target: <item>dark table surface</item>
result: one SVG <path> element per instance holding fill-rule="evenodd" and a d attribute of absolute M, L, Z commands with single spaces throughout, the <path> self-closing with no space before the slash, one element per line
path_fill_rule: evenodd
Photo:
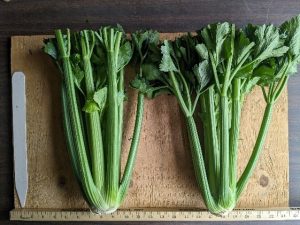
<path fill-rule="evenodd" d="M 92 28 L 97 28 L 102 25 L 121 23 L 127 32 L 142 28 L 150 28 L 165 32 L 193 31 L 208 23 L 220 21 L 228 21 L 233 22 L 240 26 L 250 23 L 273 23 L 278 24 L 300 13 L 300 0 L 294 0 L 176 0 L 162 0 L 158 1 L 142 0 L 125 1 L 107 0 L 76 0 L 72 1 L 20 0 L 12 0 L 8 2 L 0 0 L 0 224 L 17 224 L 21 222 L 8 222 L 8 213 L 13 207 L 13 160 L 11 117 L 11 93 L 10 70 L 10 36 L 15 35 L 44 34 L 51 34 L 55 28 L 61 28 L 68 27 L 73 29 Z M 296 76 L 289 80 L 289 137 L 290 159 L 290 206 L 300 206 L 300 87 L 300 76 Z M 300 224 L 300 221 L 290 222 L 258 222 L 253 224 Z M 250 224 L 248 221 L 241 224 Z"/>

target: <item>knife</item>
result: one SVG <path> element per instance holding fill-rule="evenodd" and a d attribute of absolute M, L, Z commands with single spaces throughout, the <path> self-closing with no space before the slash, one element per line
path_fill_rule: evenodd
<path fill-rule="evenodd" d="M 15 72 L 12 77 L 12 103 L 13 125 L 13 138 L 14 160 L 14 167 L 15 187 L 20 203 L 22 209 L 25 205 L 28 187 L 28 182 L 27 159 L 27 150 L 26 127 L 26 108 L 25 85 L 25 76 L 23 72 Z"/>

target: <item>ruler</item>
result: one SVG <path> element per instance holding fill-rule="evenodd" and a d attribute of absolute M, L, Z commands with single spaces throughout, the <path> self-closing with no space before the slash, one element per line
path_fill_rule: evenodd
<path fill-rule="evenodd" d="M 135 209 L 129 210 L 119 210 L 112 214 L 105 214 L 101 215 L 92 213 L 89 211 L 57 211 L 41 210 L 19 209 L 15 209 L 10 212 L 10 220 L 35 221 L 255 221 L 278 220 L 300 220 L 300 208 L 285 208 L 283 209 L 270 209 L 266 210 L 248 209 L 238 209 L 233 211 L 226 215 L 220 216 L 213 215 L 207 211 L 177 211 L 168 211 Z"/>

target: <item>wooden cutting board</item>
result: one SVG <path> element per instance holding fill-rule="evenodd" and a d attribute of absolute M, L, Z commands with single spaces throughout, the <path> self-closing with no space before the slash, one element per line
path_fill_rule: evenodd
<path fill-rule="evenodd" d="M 27 115 L 29 190 L 27 196 L 26 208 L 31 209 L 71 210 L 86 209 L 87 205 L 82 197 L 72 172 L 65 144 L 61 120 L 60 89 L 60 74 L 48 56 L 41 50 L 45 36 L 17 36 L 11 38 L 11 72 L 22 71 L 26 74 Z M 203 201 L 196 185 L 185 126 L 182 115 L 174 97 L 170 96 L 161 96 L 153 100 L 146 100 L 145 105 L 144 121 L 137 159 L 130 188 L 126 199 L 122 206 L 123 209 L 138 208 L 201 209 L 205 208 Z M 275 107 L 269 133 L 260 160 L 247 188 L 241 197 L 237 207 L 244 208 L 258 208 L 283 207 L 288 206 L 289 195 L 288 182 L 288 116 L 287 91 L 285 90 Z M 260 89 L 255 89 L 251 96 L 246 99 L 242 114 L 240 144 L 238 161 L 240 174 L 249 157 L 257 135 L 265 104 Z M 122 159 L 122 169 L 127 156 L 133 128 L 136 104 L 136 94 L 134 90 L 127 89 L 129 99 L 126 103 Z M 177 34 L 162 34 L 164 38 L 173 39 Z M 125 72 L 128 80 L 134 75 L 131 69 Z M 15 194 L 15 208 L 20 208 L 17 196 Z"/>

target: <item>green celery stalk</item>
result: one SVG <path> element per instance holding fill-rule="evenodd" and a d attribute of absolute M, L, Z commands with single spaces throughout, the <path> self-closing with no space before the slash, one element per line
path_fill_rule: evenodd
<path fill-rule="evenodd" d="M 236 78 L 235 77 L 233 81 L 232 102 L 232 117 L 231 115 L 232 121 L 230 131 L 230 138 L 229 142 L 230 150 L 229 148 L 230 153 L 229 164 L 231 169 L 230 174 L 230 181 L 229 179 L 230 184 L 229 184 L 233 194 L 236 195 L 236 190 L 237 170 L 238 144 L 239 134 L 240 130 L 239 130 L 241 111 L 240 83 L 240 79 Z M 236 198 L 236 196 L 233 197 Z"/>
<path fill-rule="evenodd" d="M 258 159 L 263 147 L 269 126 L 270 126 L 272 116 L 273 104 L 274 103 L 268 103 L 265 110 L 262 123 L 259 132 L 253 151 L 251 155 L 248 163 L 237 184 L 237 188 L 236 192 L 237 198 L 239 198 L 247 183 L 249 179 L 252 174 L 257 163 Z"/>
<path fill-rule="evenodd" d="M 98 111 L 94 111 L 96 112 L 86 113 L 87 126 L 87 130 L 88 134 L 87 135 L 89 143 L 89 148 L 91 153 L 92 169 L 93 179 L 97 188 L 101 191 L 104 181 L 104 156 L 103 149 L 102 136 L 100 122 L 100 116 Z M 95 43 L 95 38 L 94 34 L 90 31 L 90 37 L 89 36 L 89 32 L 85 30 L 81 38 L 80 38 L 82 53 L 84 73 L 84 78 L 85 88 L 87 96 L 92 96 L 96 90 L 95 89 L 93 78 L 93 74 L 91 62 L 91 57 L 92 53 Z M 89 43 L 89 38 L 93 38 L 92 39 L 92 44 Z"/>
<path fill-rule="evenodd" d="M 57 41 L 58 49 L 60 55 L 62 59 L 62 64 L 64 76 L 64 81 L 66 93 L 65 97 L 66 104 L 63 104 L 67 107 L 65 110 L 69 109 L 70 119 L 70 123 L 72 131 L 73 137 L 67 138 L 74 141 L 75 150 L 74 148 L 69 151 L 76 151 L 78 157 L 80 176 L 80 180 L 82 184 L 82 187 L 88 200 L 93 208 L 98 208 L 105 209 L 108 207 L 104 200 L 102 195 L 96 187 L 93 181 L 91 170 L 90 170 L 83 137 L 82 130 L 76 96 L 74 83 L 73 78 L 73 72 L 71 68 L 70 59 L 69 60 L 71 47 L 70 44 L 70 33 L 68 30 L 67 37 L 67 48 L 65 45 L 64 39 L 61 30 L 57 30 L 55 33 Z M 68 132 L 67 135 L 71 135 Z"/>
<path fill-rule="evenodd" d="M 54 59 L 62 75 L 62 93 L 63 121 L 67 145 L 75 175 L 79 183 L 85 198 L 91 209 L 97 213 L 110 213 L 116 210 L 125 198 L 131 178 L 136 156 L 142 124 L 144 95 L 139 95 L 134 133 L 123 177 L 120 177 L 120 166 L 123 128 L 124 94 L 124 68 L 129 62 L 132 56 L 132 49 L 123 32 L 120 28 L 102 27 L 99 33 L 91 30 L 85 30 L 71 34 L 69 30 L 64 35 L 61 30 L 57 30 L 55 38 L 47 40 L 43 50 Z"/>
<path fill-rule="evenodd" d="M 134 133 L 131 144 L 128 159 L 125 168 L 123 176 L 121 182 L 118 195 L 118 202 L 122 202 L 124 199 L 126 195 L 127 190 L 128 190 L 133 170 L 133 166 L 135 162 L 136 158 L 137 150 L 139 143 L 142 126 L 143 115 L 144 109 L 144 94 L 140 93 L 138 95 L 138 100 L 136 113 L 136 117 L 134 129 Z"/>
<path fill-rule="evenodd" d="M 107 73 L 108 86 L 107 101 L 107 119 L 106 124 L 108 136 L 107 135 L 106 168 L 106 174 L 107 178 L 106 189 L 106 200 L 111 207 L 116 204 L 118 190 L 119 184 L 120 152 L 119 143 L 119 133 L 118 128 L 119 124 L 118 115 L 118 93 L 117 76 L 118 74 L 116 66 L 117 63 L 120 44 L 122 33 L 117 31 L 116 33 L 112 28 L 108 29 L 104 28 L 103 33 L 104 44 L 107 52 L 107 66 L 108 64 Z"/>

